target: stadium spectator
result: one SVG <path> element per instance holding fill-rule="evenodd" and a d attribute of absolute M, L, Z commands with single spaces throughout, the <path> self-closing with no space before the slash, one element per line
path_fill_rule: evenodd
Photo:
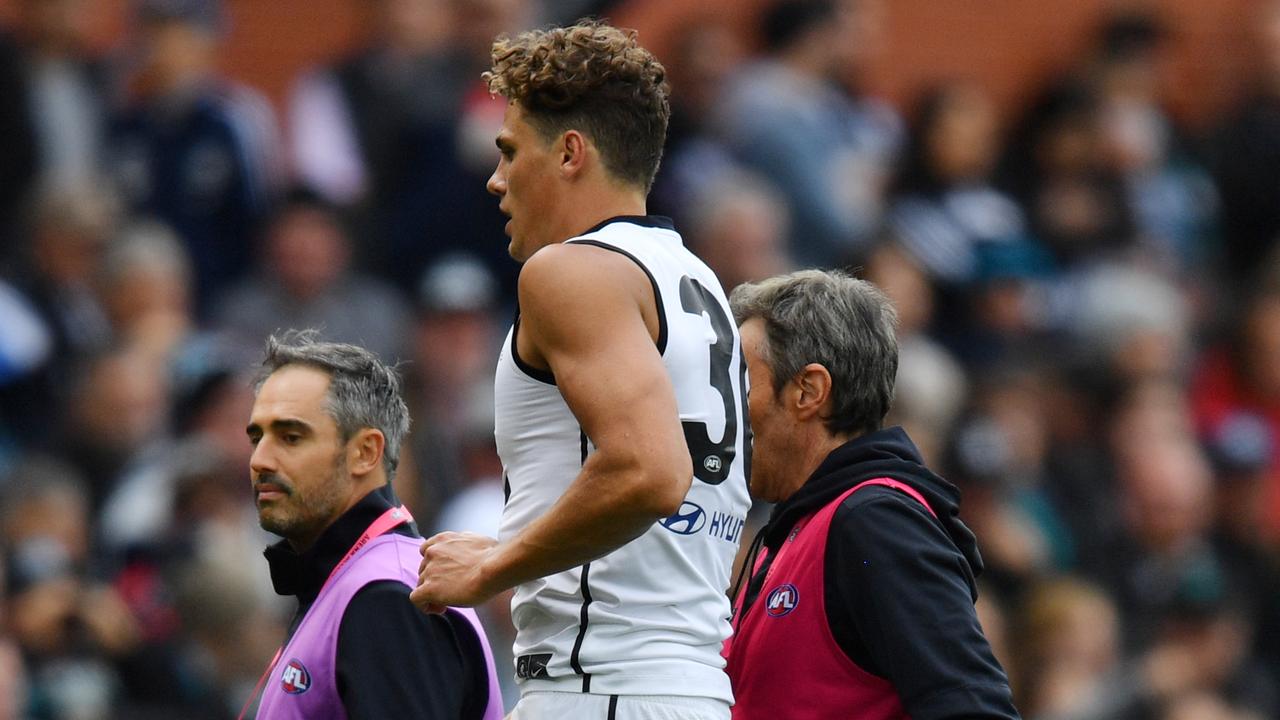
<path fill-rule="evenodd" d="M 93 183 L 101 171 L 108 114 L 116 98 L 116 80 L 107 62 L 95 56 L 89 48 L 91 5 L 84 0 L 21 0 L 18 4 L 18 30 L 24 57 L 20 66 L 25 76 L 38 170 L 37 186 L 41 191 L 73 189 Z"/>
<path fill-rule="evenodd" d="M 901 141 L 900 119 L 887 105 L 874 99 L 850 97 L 838 80 L 851 69 L 845 64 L 852 59 L 847 48 L 860 46 L 863 40 L 858 34 L 863 3 L 850 0 L 785 0 L 768 5 L 760 26 L 767 56 L 742 66 L 725 86 L 719 106 L 723 134 L 742 162 L 773 182 L 787 199 L 791 214 L 790 249 L 801 265 L 837 266 L 864 252 L 881 216 L 891 167 Z"/>
<path fill-rule="evenodd" d="M 925 92 L 918 101 L 900 167 L 894 181 L 888 222 L 890 234 L 945 288 L 971 283 L 979 272 L 979 255 L 985 246 L 1033 242 L 1020 208 L 1011 198 L 991 185 L 991 176 L 1000 153 L 999 136 L 994 107 L 989 96 L 975 85 L 951 82 Z"/>
<path fill-rule="evenodd" d="M 419 284 L 417 315 L 413 335 L 413 357 L 406 376 L 406 399 L 416 423 L 409 437 L 419 474 L 418 508 L 425 524 L 455 493 L 467 487 L 477 475 L 468 469 L 467 455 L 484 450 L 474 447 L 483 424 L 489 452 L 493 451 L 493 358 L 503 338 L 496 318 L 499 286 L 484 265 L 468 254 L 443 258 L 428 268 Z"/>
<path fill-rule="evenodd" d="M 1280 355 L 1280 274 L 1276 273 L 1280 265 L 1270 263 L 1256 271 L 1257 281 L 1246 295 L 1243 309 L 1228 329 L 1223 343 L 1205 349 L 1190 385 L 1197 430 L 1206 438 L 1218 432 L 1236 413 L 1249 413 L 1263 419 L 1272 437 L 1280 437 L 1280 364 L 1275 361 Z M 1275 444 L 1261 501 L 1264 508 L 1264 536 L 1269 544 L 1280 535 L 1280 444 Z"/>
<path fill-rule="evenodd" d="M 256 346 L 272 333 L 284 328 L 315 327 L 331 341 L 358 343 L 393 363 L 409 356 L 405 337 L 410 326 L 411 310 L 396 289 L 379 278 L 352 270 L 352 245 L 336 209 L 311 191 L 299 188 L 289 192 L 268 222 L 257 273 L 229 290 L 214 304 L 213 324 L 249 346 Z"/>
<path fill-rule="evenodd" d="M 154 220 L 143 219 L 127 225 L 113 238 L 98 267 L 96 287 L 111 330 L 113 345 L 131 344 L 151 354 L 160 362 L 167 365 L 184 342 L 196 329 L 197 320 L 193 313 L 192 283 L 193 271 L 190 259 L 181 242 L 168 226 Z"/>
<path fill-rule="evenodd" d="M 91 510 L 95 518 L 103 503 L 127 473 L 168 444 L 168 416 L 171 399 L 171 388 L 165 364 L 148 351 L 131 345 L 112 349 L 85 361 L 73 384 L 68 407 L 58 432 L 54 451 L 75 466 L 87 483 Z"/>
<path fill-rule="evenodd" d="M 1089 85 L 1069 78 L 1044 90 L 1019 120 L 1008 144 L 1001 174 L 1003 187 L 1020 202 L 1034 236 L 1049 250 L 1059 269 L 1067 270 L 1130 249 L 1135 241 L 1134 223 L 1121 180 L 1106 160 L 1099 116 L 1099 101 L 1095 90 Z"/>
<path fill-rule="evenodd" d="M 269 106 L 254 91 L 221 78 L 217 71 L 219 41 L 224 34 L 226 21 L 220 0 L 137 0 L 139 51 L 143 60 L 132 87 L 133 99 L 109 125 L 106 171 L 113 175 L 131 211 L 153 214 L 171 226 L 183 242 L 192 264 L 196 308 L 203 317 L 217 292 L 242 275 L 250 265 L 251 249 L 275 190 L 277 169 L 275 129 Z"/>
<path fill-rule="evenodd" d="M 788 209 L 781 197 L 770 185 L 751 173 L 743 171 L 726 171 L 709 179 L 699 191 L 690 195 L 691 201 L 685 212 L 689 227 L 688 245 L 717 275 L 726 294 L 743 282 L 757 281 L 789 270 L 793 265 L 787 246 Z"/>
<path fill-rule="evenodd" d="M 487 92 L 479 91 L 479 75 L 487 60 L 487 43 L 477 59 L 477 33 L 514 31 L 523 25 L 520 16 L 528 3 L 491 0 L 377 0 L 368 8 L 368 40 L 350 56 L 306 74 L 291 92 L 289 116 L 293 158 L 300 179 L 353 216 L 356 230 L 363 239 L 360 262 L 409 292 L 429 263 L 457 251 L 473 251 L 501 278 L 504 292 L 514 287 L 514 275 L 498 244 L 476 241 L 476 237 L 497 236 L 502 229 L 482 188 L 486 172 L 469 163 L 474 135 L 483 134 L 486 151 L 492 152 L 491 138 L 500 123 Z"/>
<path fill-rule="evenodd" d="M 1219 278 L 1229 290 L 1239 290 L 1243 279 L 1245 288 L 1273 253 L 1280 235 L 1280 210 L 1270 189 L 1280 184 L 1280 2 L 1259 2 L 1249 25 L 1255 58 L 1249 91 L 1222 120 L 1213 137 L 1212 169 L 1221 196 L 1223 255 L 1220 259 Z"/>
<path fill-rule="evenodd" d="M 927 463 L 941 461 L 944 447 L 965 402 L 969 381 L 955 357 L 929 334 L 935 308 L 934 289 L 927 274 L 913 258 L 893 243 L 882 243 L 873 250 L 867 261 L 864 277 L 884 292 L 894 306 L 898 319 L 899 364 L 895 385 L 895 398 L 885 424 L 902 426 L 917 445 Z"/>
<path fill-rule="evenodd" d="M 87 504 L 88 492 L 74 470 L 59 462 L 32 458 L 14 471 L 13 478 L 0 496 L 0 517 L 6 556 L 9 628 L 28 661 L 30 708 L 36 715 L 62 720 L 111 718 L 122 697 L 116 663 L 135 652 L 141 638 L 141 628 L 117 591 L 95 578 L 91 539 L 91 507 Z"/>
<path fill-rule="evenodd" d="M 739 40 L 720 17 L 709 16 L 692 19 L 674 39 L 670 62 L 666 63 L 673 88 L 671 117 L 664 159 L 655 178 L 651 199 L 654 212 L 672 217 L 678 222 L 688 221 L 700 209 L 705 210 L 706 199 L 723 177 L 741 167 L 730 150 L 718 124 L 723 88 L 742 61 L 744 51 Z"/>

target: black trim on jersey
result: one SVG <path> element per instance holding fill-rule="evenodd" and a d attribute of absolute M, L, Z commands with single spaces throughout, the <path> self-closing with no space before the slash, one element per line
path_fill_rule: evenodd
<path fill-rule="evenodd" d="M 611 695 L 608 706 L 607 720 L 616 720 L 617 705 L 619 697 L 618 695 Z"/>
<path fill-rule="evenodd" d="M 589 620 L 588 615 L 588 608 L 592 601 L 589 585 L 589 577 L 590 561 L 582 566 L 582 571 L 580 585 L 583 601 L 580 612 L 580 627 L 571 654 L 570 660 L 571 668 L 578 674 L 583 676 L 583 687 L 582 692 L 586 693 L 590 692 L 591 675 L 584 672 L 580 662 L 580 651 L 585 638 Z"/>
<path fill-rule="evenodd" d="M 518 369 L 531 378 L 537 381 L 554 386 L 556 385 L 555 377 L 550 371 L 537 368 L 530 365 L 521 358 L 518 352 L 517 343 L 520 321 L 520 316 L 517 310 L 511 335 L 511 356 Z"/>
<path fill-rule="evenodd" d="M 508 475 L 504 471 L 503 476 L 504 504 L 504 508 L 509 500 L 511 492 L 511 487 Z"/>
<path fill-rule="evenodd" d="M 593 246 L 618 253 L 626 257 L 636 264 L 645 274 L 649 279 L 654 294 L 659 323 L 659 330 L 658 337 L 655 342 L 660 355 L 664 354 L 667 341 L 668 330 L 664 307 L 663 299 L 656 279 L 648 268 L 637 258 L 625 250 L 603 242 L 589 239 L 574 239 L 566 244 L 577 244 Z"/>
<path fill-rule="evenodd" d="M 669 217 L 653 215 L 623 215 L 612 217 L 602 221 L 591 228 L 579 234 L 579 236 L 594 233 L 615 222 L 623 222 L 639 226 L 663 229 L 675 231 L 674 223 Z"/>
<path fill-rule="evenodd" d="M 571 654 L 570 660 L 571 668 L 578 674 L 583 676 L 583 687 L 582 692 L 586 693 L 590 692 L 590 685 L 591 675 L 584 672 L 580 662 L 580 653 L 586 634 L 589 622 L 588 608 L 592 601 L 589 585 L 589 577 L 590 561 L 582 566 L 582 572 L 580 580 L 580 587 L 583 600 L 580 612 L 580 619 L 579 630 Z M 584 466 L 588 455 L 588 438 L 584 431 L 580 429 L 581 462 Z"/>

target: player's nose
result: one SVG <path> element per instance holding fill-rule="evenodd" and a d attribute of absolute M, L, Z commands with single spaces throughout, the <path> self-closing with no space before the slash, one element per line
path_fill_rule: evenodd
<path fill-rule="evenodd" d="M 489 178 L 486 184 L 486 188 L 489 193 L 500 197 L 505 194 L 507 185 L 505 175 L 500 163 Z"/>

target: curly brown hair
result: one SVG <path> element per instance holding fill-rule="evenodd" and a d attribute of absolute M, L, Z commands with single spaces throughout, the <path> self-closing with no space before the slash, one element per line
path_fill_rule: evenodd
<path fill-rule="evenodd" d="M 665 67 L 650 53 L 638 44 L 635 31 L 622 30 L 598 21 L 588 20 L 566 27 L 526 32 L 514 38 L 499 36 L 492 48 L 492 69 L 482 75 L 492 93 L 502 95 L 521 106 L 533 126 L 547 142 L 569 129 L 579 130 L 595 144 L 608 171 L 616 177 L 649 190 L 661 160 L 670 112 Z"/>

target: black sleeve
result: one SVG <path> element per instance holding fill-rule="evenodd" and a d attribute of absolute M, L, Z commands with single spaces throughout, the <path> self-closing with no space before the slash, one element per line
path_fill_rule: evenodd
<path fill-rule="evenodd" d="M 337 688 L 350 720 L 409 718 L 425 720 L 457 720 L 465 717 L 464 708 L 473 707 L 475 698 L 474 638 L 460 637 L 461 632 L 445 615 L 429 615 L 421 612 L 408 600 L 409 588 L 402 583 L 383 580 L 364 587 L 352 599 L 345 612 L 339 630 L 336 669 Z"/>
<path fill-rule="evenodd" d="M 869 489 L 845 500 L 835 514 L 827 542 L 825 596 L 828 619 L 838 643 L 858 666 L 892 682 L 912 720 L 937 720 L 955 718 L 1018 718 L 1005 673 L 995 659 L 976 617 L 969 565 L 936 520 L 916 501 L 893 490 Z"/>

